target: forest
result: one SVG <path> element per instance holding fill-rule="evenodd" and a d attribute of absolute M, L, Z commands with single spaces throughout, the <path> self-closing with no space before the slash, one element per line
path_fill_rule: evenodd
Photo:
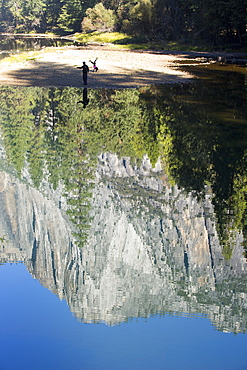
<path fill-rule="evenodd" d="M 0 33 L 28 33 L 32 32 L 41 33 L 53 33 L 63 35 L 80 32 L 87 33 L 95 31 L 102 32 L 113 31 L 122 32 L 134 38 L 137 42 L 150 41 L 157 42 L 176 41 L 215 46 L 228 45 L 233 48 L 246 45 L 247 41 L 246 26 L 246 16 L 247 0 L 104 0 L 100 1 L 94 0 L 0 0 Z"/>
<path fill-rule="evenodd" d="M 78 231 L 76 235 L 81 246 L 86 236 L 86 229 L 90 226 L 89 212 L 96 165 L 101 152 L 113 152 L 122 157 L 130 157 L 132 162 L 138 165 L 146 153 L 154 166 L 160 157 L 167 177 L 167 186 L 175 185 L 198 198 L 205 197 L 205 189 L 211 189 L 218 228 L 218 232 L 225 257 L 230 258 L 232 251 L 232 237 L 236 230 L 243 232 L 247 254 L 247 155 L 245 147 L 246 133 L 229 137 L 228 130 L 209 113 L 208 105 L 199 104 L 196 98 L 200 95 L 194 84 L 183 86 L 177 84 L 163 90 L 155 86 L 141 90 L 132 89 L 118 90 L 90 90 L 89 103 L 85 108 L 82 103 L 82 88 L 17 88 L 5 86 L 0 88 L 0 128 L 8 160 L 18 176 L 27 168 L 31 178 L 31 182 L 38 190 L 44 179 L 49 181 L 54 190 L 63 183 L 65 196 L 69 206 L 68 213 L 72 222 L 76 225 Z M 225 93 L 217 87 L 214 94 L 210 91 L 210 105 Z M 246 102 L 239 97 L 241 115 L 237 118 L 246 117 Z M 193 109 L 189 101 L 194 101 Z M 232 110 L 235 103 L 232 98 Z M 203 86 L 205 95 L 207 87 Z"/>

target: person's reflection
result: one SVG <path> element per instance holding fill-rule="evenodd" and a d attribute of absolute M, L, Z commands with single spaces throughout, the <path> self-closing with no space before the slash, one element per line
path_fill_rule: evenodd
<path fill-rule="evenodd" d="M 84 88 L 83 91 L 83 100 L 82 100 L 77 103 L 81 103 L 83 104 L 83 108 L 86 108 L 87 104 L 88 106 L 89 101 L 88 97 L 87 88 Z"/>

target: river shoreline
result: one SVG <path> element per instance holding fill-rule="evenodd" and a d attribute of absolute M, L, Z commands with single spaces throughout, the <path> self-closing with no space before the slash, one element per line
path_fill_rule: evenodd
<path fill-rule="evenodd" d="M 66 86 L 79 87 L 83 86 L 81 70 L 76 67 L 81 66 L 84 60 L 90 68 L 88 79 L 88 87 L 95 88 L 129 88 L 143 86 L 152 84 L 179 83 L 193 79 L 193 76 L 186 72 L 179 70 L 179 63 L 186 58 L 182 55 L 173 55 L 154 52 L 128 51 L 118 50 L 108 46 L 92 45 L 88 45 L 84 47 L 77 47 L 73 46 L 44 48 L 43 50 L 26 52 L 24 58 L 14 57 L 1 60 L 0 63 L 1 72 L 0 79 L 0 85 L 21 86 L 64 87 Z M 96 74 L 92 72 L 92 65 L 88 60 L 93 60 L 98 57 L 97 62 L 99 70 Z"/>
<path fill-rule="evenodd" d="M 196 52 L 139 50 L 133 51 L 118 49 L 112 45 L 92 43 L 84 46 L 45 47 L 40 50 L 26 52 L 19 55 L 14 54 L 11 58 L 5 58 L 0 61 L 1 74 L 0 77 L 0 85 L 21 86 L 60 87 L 84 87 L 81 72 L 79 68 L 84 60 L 90 67 L 90 72 L 88 76 L 88 87 L 93 88 L 112 88 L 116 89 L 125 88 L 132 88 L 155 84 L 182 83 L 194 80 L 195 76 L 181 69 L 181 66 L 187 64 L 222 62 L 226 60 L 236 61 L 236 58 L 246 58 L 246 54 L 214 52 Z M 92 65 L 89 61 L 97 58 L 98 73 L 92 73 Z"/>

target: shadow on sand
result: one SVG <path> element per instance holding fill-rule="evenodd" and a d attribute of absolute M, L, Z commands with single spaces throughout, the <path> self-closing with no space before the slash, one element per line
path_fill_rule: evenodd
<path fill-rule="evenodd" d="M 82 87 L 83 85 L 82 72 L 75 67 L 72 67 L 65 64 L 50 62 L 43 62 L 35 61 L 27 67 L 9 71 L 5 73 L 5 81 L 0 81 L 1 84 L 21 86 L 59 87 L 64 87 L 68 86 L 75 87 Z M 114 71 L 109 71 L 101 69 L 96 73 L 89 72 L 88 77 L 88 87 L 95 88 L 127 88 L 153 84 L 159 84 L 179 82 L 184 79 L 182 75 L 175 73 L 173 74 L 156 72 L 145 70 L 135 71 L 131 69 L 125 68 L 114 67 Z"/>

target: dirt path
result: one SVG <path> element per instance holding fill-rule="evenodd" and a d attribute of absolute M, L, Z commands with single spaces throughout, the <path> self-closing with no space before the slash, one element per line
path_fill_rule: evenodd
<path fill-rule="evenodd" d="M 84 61 L 90 66 L 90 72 L 88 76 L 88 87 L 95 88 L 124 88 L 135 87 L 152 84 L 159 84 L 181 82 L 186 81 L 194 77 L 175 68 L 178 61 L 185 58 L 178 55 L 167 55 L 155 53 L 134 52 L 117 50 L 101 47 L 86 47 L 82 48 L 68 47 L 61 48 L 49 48 L 36 52 L 28 52 L 26 57 L 23 61 L 4 59 L 0 62 L 1 75 L 0 76 L 0 84 L 16 86 L 30 86 L 59 87 L 68 86 L 79 87 L 83 86 L 81 70 L 76 68 Z M 99 68 L 98 73 L 93 73 L 89 60 L 98 58 L 97 64 Z"/>

